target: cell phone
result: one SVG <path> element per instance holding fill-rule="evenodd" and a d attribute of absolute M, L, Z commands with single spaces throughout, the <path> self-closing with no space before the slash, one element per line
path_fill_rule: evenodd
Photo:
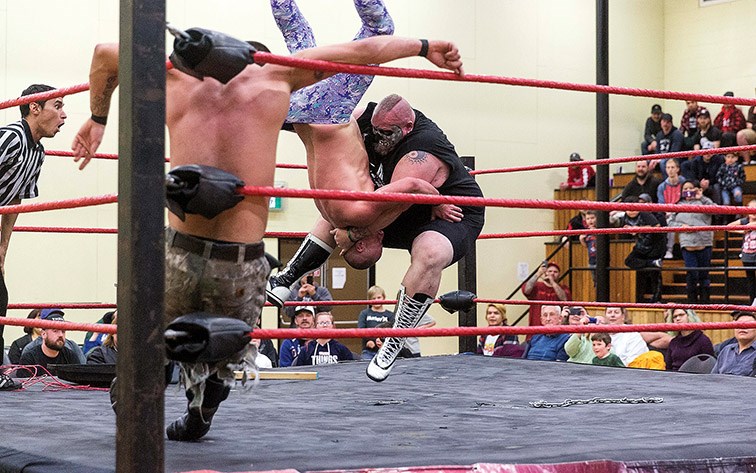
<path fill-rule="evenodd" d="M 548 262 L 547 260 L 543 260 L 541 264 L 541 266 L 546 267 L 548 266 Z"/>
<path fill-rule="evenodd" d="M 313 283 L 313 277 L 314 276 L 310 275 L 306 277 L 306 283 L 312 285 Z"/>
<path fill-rule="evenodd" d="M 588 323 L 591 324 L 596 324 L 598 323 L 598 319 L 595 317 L 588 317 Z"/>
<path fill-rule="evenodd" d="M 582 307 L 572 307 L 570 308 L 569 309 L 569 315 L 579 315 L 582 313 L 581 308 Z"/>

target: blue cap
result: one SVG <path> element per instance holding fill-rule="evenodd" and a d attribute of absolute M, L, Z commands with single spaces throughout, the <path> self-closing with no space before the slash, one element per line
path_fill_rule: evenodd
<path fill-rule="evenodd" d="M 40 310 L 40 319 L 47 320 L 64 321 L 64 313 L 62 309 L 56 308 L 48 308 Z"/>

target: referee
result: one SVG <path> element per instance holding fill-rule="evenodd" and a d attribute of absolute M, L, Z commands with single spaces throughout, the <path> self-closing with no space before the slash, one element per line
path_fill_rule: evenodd
<path fill-rule="evenodd" d="M 37 183 L 45 155 L 40 139 L 53 137 L 59 132 L 67 117 L 63 109 L 64 105 L 61 97 L 20 106 L 21 120 L 0 128 L 0 206 L 15 205 L 21 203 L 22 198 L 33 198 L 38 196 Z M 4 265 L 10 239 L 18 213 L 0 214 L 0 316 L 6 317 L 8 301 L 8 293 L 4 278 Z M 35 83 L 24 90 L 22 96 L 53 90 L 51 86 Z M 4 325 L 0 325 L 0 348 L 4 349 L 5 345 L 3 337 Z"/>

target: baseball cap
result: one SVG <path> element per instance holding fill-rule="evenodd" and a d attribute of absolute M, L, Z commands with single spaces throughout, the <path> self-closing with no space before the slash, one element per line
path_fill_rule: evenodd
<path fill-rule="evenodd" d="M 571 162 L 572 161 L 582 161 L 582 159 L 579 153 L 575 152 L 574 152 L 572 153 L 571 153 L 569 158 Z"/>
<path fill-rule="evenodd" d="M 661 120 L 664 120 L 672 122 L 673 120 L 673 119 L 672 115 L 668 113 L 664 113 L 661 117 Z"/>
<path fill-rule="evenodd" d="M 555 262 L 552 261 L 547 264 L 547 268 L 550 267 L 555 267 L 560 273 L 561 271 L 561 269 L 559 265 Z"/>
<path fill-rule="evenodd" d="M 754 317 L 752 318 L 756 319 L 756 313 L 748 311 L 734 311 L 731 315 L 734 321 L 737 321 L 740 317 L 747 316 Z"/>
<path fill-rule="evenodd" d="M 662 113 L 662 107 L 658 104 L 654 104 L 651 109 L 651 113 Z"/>
<path fill-rule="evenodd" d="M 64 313 L 61 309 L 57 308 L 49 308 L 47 309 L 42 309 L 40 312 L 40 319 L 45 320 L 64 321 Z"/>
<path fill-rule="evenodd" d="M 651 196 L 647 193 L 643 193 L 638 196 L 639 200 L 641 200 L 647 203 L 653 202 Z"/>
<path fill-rule="evenodd" d="M 731 91 L 726 91 L 724 94 L 724 96 L 729 97 L 734 97 L 734 93 Z"/>
<path fill-rule="evenodd" d="M 295 316 L 300 312 L 304 311 L 308 311 L 309 312 L 314 316 L 315 312 L 315 310 L 313 306 L 297 306 L 295 309 Z"/>
<path fill-rule="evenodd" d="M 707 109 L 703 108 L 697 113 L 697 116 L 705 116 L 710 117 L 710 113 Z"/>

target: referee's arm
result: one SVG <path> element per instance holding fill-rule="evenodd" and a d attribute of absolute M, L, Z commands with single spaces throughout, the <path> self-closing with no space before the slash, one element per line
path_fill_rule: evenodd
<path fill-rule="evenodd" d="M 8 248 L 10 238 L 19 213 L 9 213 L 0 215 L 0 271 L 4 272 L 4 263 Z M 17 205 L 21 203 L 21 199 L 17 198 L 10 202 L 9 205 Z"/>

